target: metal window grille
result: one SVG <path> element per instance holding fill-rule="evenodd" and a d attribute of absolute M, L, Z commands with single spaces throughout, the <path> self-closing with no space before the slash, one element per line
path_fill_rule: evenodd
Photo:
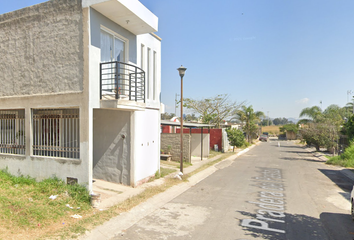
<path fill-rule="evenodd" d="M 25 110 L 0 110 L 0 153 L 11 154 L 20 154 L 25 155 Z"/>
<path fill-rule="evenodd" d="M 80 159 L 80 142 L 79 109 L 32 109 L 33 117 L 33 155 L 42 156 L 66 158 L 71 158 Z"/>

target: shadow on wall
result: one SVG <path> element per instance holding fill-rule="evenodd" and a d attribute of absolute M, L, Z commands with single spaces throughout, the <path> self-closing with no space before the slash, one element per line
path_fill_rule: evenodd
<path fill-rule="evenodd" d="M 93 177 L 111 182 L 119 183 L 127 185 L 130 185 L 130 138 L 129 134 L 130 124 L 130 113 L 117 110 L 110 110 L 99 109 L 94 110 L 93 137 Z"/>

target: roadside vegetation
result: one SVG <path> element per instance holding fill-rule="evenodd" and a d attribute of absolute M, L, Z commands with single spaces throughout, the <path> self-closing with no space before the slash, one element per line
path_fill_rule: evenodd
<path fill-rule="evenodd" d="M 299 134 L 304 144 L 315 147 L 317 152 L 324 148 L 332 155 L 326 163 L 345 167 L 354 168 L 354 126 L 353 103 L 351 102 L 344 107 L 340 107 L 336 105 L 329 105 L 324 111 L 318 106 L 309 107 L 302 110 L 299 117 L 305 117 L 298 122 L 300 127 L 299 130 Z"/>
<path fill-rule="evenodd" d="M 155 195 L 165 191 L 174 186 L 182 182 L 178 179 L 166 177 L 162 185 L 146 188 L 141 194 L 134 196 L 107 210 L 103 211 L 91 207 L 89 194 L 84 186 L 76 185 L 68 185 L 58 178 L 46 179 L 40 182 L 36 182 L 35 179 L 22 175 L 16 176 L 10 174 L 5 170 L 1 170 L 0 176 L 0 239 L 74 239 L 97 226 L 122 213 L 126 212 Z M 182 177 L 184 181 L 188 181 L 189 177 L 226 158 L 234 154 L 233 152 L 223 153 L 212 151 L 213 156 L 221 156 L 215 160 Z M 162 178 L 177 170 L 179 166 L 179 162 L 168 162 L 164 161 L 164 164 L 169 163 L 171 168 L 165 167 L 161 167 L 160 172 L 157 172 L 154 179 Z M 185 168 L 192 164 L 184 164 Z"/>
<path fill-rule="evenodd" d="M 0 173 L 0 239 L 35 239 L 39 236 L 58 230 L 77 221 L 72 215 L 84 216 L 92 213 L 89 194 L 84 186 L 76 185 L 66 185 L 63 181 L 56 178 L 47 179 L 37 183 L 33 178 L 22 176 L 13 176 L 3 169 Z"/>
<path fill-rule="evenodd" d="M 354 168 L 354 145 L 352 142 L 349 147 L 346 148 L 344 152 L 340 155 L 331 157 L 329 159 L 326 163 L 328 164 L 337 165 L 344 167 L 350 168 Z"/>

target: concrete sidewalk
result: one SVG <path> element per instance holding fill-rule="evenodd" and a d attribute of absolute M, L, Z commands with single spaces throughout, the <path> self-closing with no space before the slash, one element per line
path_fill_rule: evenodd
<path fill-rule="evenodd" d="M 213 173 L 232 164 L 237 157 L 245 153 L 255 146 L 254 145 L 246 149 L 237 151 L 237 152 L 229 157 L 191 176 L 187 182 L 183 182 L 168 189 L 166 191 L 156 195 L 135 207 L 128 212 L 125 212 L 116 217 L 115 217 L 78 238 L 80 239 L 91 240 L 102 239 L 110 239 L 132 226 L 141 219 L 184 192 Z M 128 187 L 99 180 L 94 183 L 94 189 L 95 193 L 103 194 L 101 203 L 99 209 L 106 209 L 142 192 L 147 187 L 163 184 L 165 178 L 161 178 L 151 182 L 146 183 L 136 188 Z M 220 155 L 213 158 L 200 160 L 196 158 L 192 159 L 192 166 L 185 168 L 183 173 L 187 174 L 190 173 L 204 165 L 221 157 Z M 172 177 L 178 173 L 178 168 L 177 172 L 165 177 Z"/>

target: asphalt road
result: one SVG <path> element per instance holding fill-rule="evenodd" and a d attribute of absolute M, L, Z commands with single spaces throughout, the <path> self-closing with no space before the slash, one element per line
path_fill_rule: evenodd
<path fill-rule="evenodd" d="M 219 170 L 135 224 L 114 239 L 128 239 L 132 240 L 145 239 L 163 240 L 184 239 L 220 239 L 224 240 L 269 239 L 292 239 L 296 240 L 317 239 L 350 240 L 354 239 L 354 223 L 351 219 L 349 197 L 354 182 L 341 173 L 340 169 L 325 164 L 302 148 L 291 142 L 283 141 L 271 141 L 262 143 L 236 159 L 230 166 L 222 162 L 218 166 Z"/>

